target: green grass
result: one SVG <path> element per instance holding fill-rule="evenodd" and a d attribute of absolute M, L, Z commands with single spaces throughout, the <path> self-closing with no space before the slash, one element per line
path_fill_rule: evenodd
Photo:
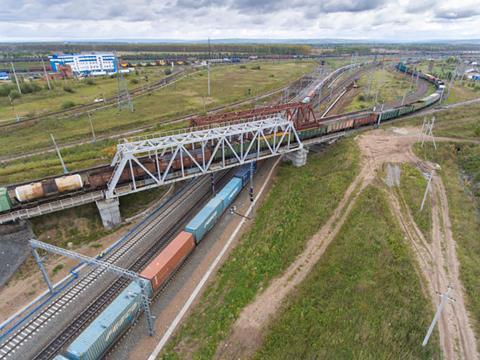
<path fill-rule="evenodd" d="M 62 80 L 51 80 L 52 90 L 48 90 L 47 83 L 43 79 L 32 81 L 40 86 L 44 89 L 35 93 L 25 94 L 11 104 L 8 97 L 0 97 L 0 122 L 13 119 L 18 115 L 22 117 L 29 117 L 48 112 L 60 110 L 63 103 L 70 102 L 77 104 L 88 104 L 93 102 L 97 98 L 106 98 L 114 96 L 117 91 L 117 82 L 116 77 L 97 77 L 93 79 L 93 85 L 91 81 L 74 79 Z M 125 75 L 126 79 L 127 87 L 131 90 L 138 87 L 144 86 L 165 77 L 164 71 L 165 67 L 149 67 L 147 68 L 139 68 L 137 73 L 132 73 Z M 65 87 L 73 89 L 71 93 L 64 90 Z M 130 81 L 134 79 L 138 80 L 136 85 Z"/>
<path fill-rule="evenodd" d="M 471 84 L 473 83 L 464 80 L 463 84 L 459 81 L 455 81 L 452 86 L 450 94 L 444 102 L 446 104 L 450 104 L 464 101 L 480 97 L 480 89 L 479 85 Z"/>
<path fill-rule="evenodd" d="M 404 236 L 388 206 L 385 196 L 379 188 L 371 186 L 364 190 L 339 233 L 312 271 L 289 300 L 268 330 L 263 345 L 256 355 L 255 359 L 388 359 L 392 358 L 413 359 L 424 359 L 441 358 L 437 332 L 426 348 L 422 348 L 421 343 L 433 314 L 433 309 L 429 300 L 422 292 L 409 247 L 404 240 Z"/>
<path fill-rule="evenodd" d="M 443 170 L 439 171 L 447 192 L 450 220 L 452 224 L 453 236 L 457 244 L 457 253 L 460 263 L 460 277 L 466 292 L 467 304 L 478 340 L 480 337 L 480 243 L 479 239 L 480 227 L 479 211 L 480 207 L 480 194 L 478 190 L 480 183 L 480 145 L 470 145 L 462 144 L 440 143 L 436 152 L 430 147 L 421 148 L 418 144 L 414 147 L 415 152 L 421 157 L 440 164 Z M 480 346 L 480 341 L 477 340 L 477 346 Z"/>
<path fill-rule="evenodd" d="M 52 270 L 52 274 L 55 275 L 64 268 L 64 265 L 63 264 L 59 264 L 55 266 Z"/>
<path fill-rule="evenodd" d="M 371 108 L 375 105 L 375 100 L 377 89 L 378 91 L 377 103 L 380 104 L 384 103 L 387 104 L 397 101 L 401 101 L 406 91 L 410 90 L 411 86 L 411 82 L 406 77 L 388 70 L 381 69 L 373 72 L 362 75 L 357 83 L 361 90 L 361 91 L 344 110 L 347 112 L 361 110 Z M 368 93 L 369 85 L 370 87 L 370 93 Z"/>
<path fill-rule="evenodd" d="M 103 226 L 96 205 L 93 203 L 73 208 L 30 219 L 32 229 L 38 240 L 62 247 L 67 247 L 70 242 L 75 248 L 91 242 L 96 241 L 100 238 L 111 233 L 111 230 L 106 230 Z"/>
<path fill-rule="evenodd" d="M 401 171 L 400 192 L 415 222 L 428 242 L 431 242 L 432 214 L 431 198 L 429 195 L 425 202 L 423 211 L 420 211 L 421 204 L 423 197 L 423 195 L 427 185 L 427 181 L 420 170 L 408 164 L 402 164 Z"/>
<path fill-rule="evenodd" d="M 261 70 L 242 69 L 238 66 L 234 66 L 213 68 L 211 75 L 212 93 L 211 97 L 207 97 L 207 77 L 205 71 L 193 74 L 171 86 L 134 100 L 135 112 L 132 113 L 125 109 L 119 112 L 115 107 L 95 112 L 92 117 L 96 135 L 117 133 L 124 130 L 136 128 L 140 126 L 156 124 L 186 114 L 202 112 L 204 108 L 204 98 L 207 109 L 235 102 L 279 88 L 311 71 L 315 64 L 311 62 L 283 62 L 281 63 L 261 63 Z M 50 132 L 54 135 L 59 144 L 74 140 L 91 138 L 91 131 L 88 116 L 84 115 L 77 118 L 61 119 L 48 118 L 36 124 L 12 130 L 5 130 L 0 139 L 0 156 L 15 154 L 51 146 Z"/>
<path fill-rule="evenodd" d="M 433 131 L 435 136 L 439 136 L 452 137 L 478 140 L 480 136 L 480 104 L 471 104 L 457 107 L 453 109 L 448 109 L 435 113 L 434 115 L 436 119 Z M 389 127 L 393 126 L 397 127 L 402 125 L 417 126 L 421 127 L 424 119 L 426 115 L 420 115 L 414 117 L 398 121 L 391 125 L 387 124 L 383 125 Z M 427 117 L 431 118 L 432 114 Z"/>
<path fill-rule="evenodd" d="M 266 287 L 274 277 L 282 273 L 303 249 L 306 242 L 327 220 L 342 198 L 345 191 L 357 173 L 359 166 L 358 149 L 352 139 L 346 139 L 330 147 L 320 154 L 310 154 L 307 165 L 299 170 L 288 164 L 282 164 L 274 184 L 265 201 L 259 209 L 251 228 L 242 238 L 218 273 L 216 280 L 206 290 L 199 303 L 174 337 L 162 355 L 164 359 L 181 358 L 210 358 L 214 355 L 217 345 L 228 333 L 231 326 L 241 311 L 255 296 L 261 289 Z"/>

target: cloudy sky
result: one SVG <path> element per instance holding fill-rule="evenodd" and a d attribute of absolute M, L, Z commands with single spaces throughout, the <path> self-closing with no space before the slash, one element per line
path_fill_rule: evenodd
<path fill-rule="evenodd" d="M 401 40 L 454 39 L 480 39 L 480 5 L 477 0 L 187 0 L 132 0 L 128 1 L 110 0 L 2 0 L 0 14 L 0 41 L 38 40 L 111 39 L 173 39 L 268 38 L 272 39 L 301 38 L 390 39 Z"/>

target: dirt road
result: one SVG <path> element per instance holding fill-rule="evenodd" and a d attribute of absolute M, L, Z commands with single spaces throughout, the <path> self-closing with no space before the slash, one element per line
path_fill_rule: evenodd
<path fill-rule="evenodd" d="M 251 357 L 262 343 L 265 330 L 273 317 L 292 290 L 304 279 L 332 241 L 344 222 L 362 190 L 370 183 L 379 176 L 379 172 L 385 163 L 410 163 L 424 170 L 435 168 L 434 164 L 423 162 L 412 152 L 412 145 L 419 140 L 421 131 L 415 128 L 397 129 L 393 128 L 386 131 L 382 129 L 366 133 L 356 138 L 362 153 L 362 170 L 347 190 L 342 200 L 326 224 L 308 242 L 305 249 L 281 276 L 276 279 L 243 310 L 225 341 L 218 346 L 215 358 L 226 359 L 242 359 Z M 439 322 L 440 338 L 441 346 L 446 359 L 479 359 L 475 338 L 465 305 L 463 288 L 459 278 L 459 266 L 448 213 L 448 203 L 444 186 L 440 178 L 436 176 L 433 180 L 433 240 L 429 244 L 415 223 L 411 214 L 404 211 L 407 207 L 401 205 L 402 199 L 391 190 L 388 194 L 390 205 L 414 251 L 418 264 L 418 271 L 422 278 L 422 286 L 425 292 L 432 300 L 432 307 L 436 307 L 439 301 L 436 291 L 446 291 L 448 284 L 453 287 L 452 297 L 456 300 L 455 306 L 447 305 Z M 447 138 L 437 138 L 436 141 L 452 141 Z"/>

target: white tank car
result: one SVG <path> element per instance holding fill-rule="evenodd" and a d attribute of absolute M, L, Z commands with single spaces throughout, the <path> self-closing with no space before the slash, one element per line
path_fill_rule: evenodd
<path fill-rule="evenodd" d="M 38 199 L 58 193 L 62 193 L 83 188 L 83 181 L 79 173 L 74 175 L 64 176 L 59 178 L 51 179 L 25 185 L 19 186 L 15 188 L 15 197 L 20 202 L 27 202 L 33 200 Z"/>

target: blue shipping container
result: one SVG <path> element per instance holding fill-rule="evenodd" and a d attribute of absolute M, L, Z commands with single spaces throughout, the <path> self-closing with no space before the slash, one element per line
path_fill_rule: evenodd
<path fill-rule="evenodd" d="M 102 356 L 135 319 L 142 308 L 142 301 L 141 288 L 136 282 L 132 282 L 129 286 L 122 291 L 113 301 L 76 339 L 68 348 L 64 356 L 71 360 L 93 360 L 101 358 Z M 151 294 L 151 289 L 149 281 L 145 281 L 149 297 Z"/>
<path fill-rule="evenodd" d="M 245 184 L 249 181 L 250 175 L 250 170 L 251 164 L 247 164 L 239 167 L 235 173 L 234 176 L 239 178 L 242 179 L 242 185 L 245 186 Z M 256 162 L 253 163 L 253 169 L 255 173 L 256 167 Z"/>
<path fill-rule="evenodd" d="M 242 179 L 238 178 L 239 177 L 234 177 L 234 178 L 230 180 L 216 196 L 222 199 L 223 205 L 223 210 L 226 210 L 230 205 L 236 197 L 241 190 L 242 188 Z"/>
<path fill-rule="evenodd" d="M 69 359 L 62 355 L 58 355 L 52 360 L 69 360 Z"/>
<path fill-rule="evenodd" d="M 195 242 L 198 244 L 204 236 L 214 225 L 222 213 L 223 209 L 223 200 L 216 196 L 208 202 L 186 226 L 184 230 L 193 234 L 195 238 Z"/>

